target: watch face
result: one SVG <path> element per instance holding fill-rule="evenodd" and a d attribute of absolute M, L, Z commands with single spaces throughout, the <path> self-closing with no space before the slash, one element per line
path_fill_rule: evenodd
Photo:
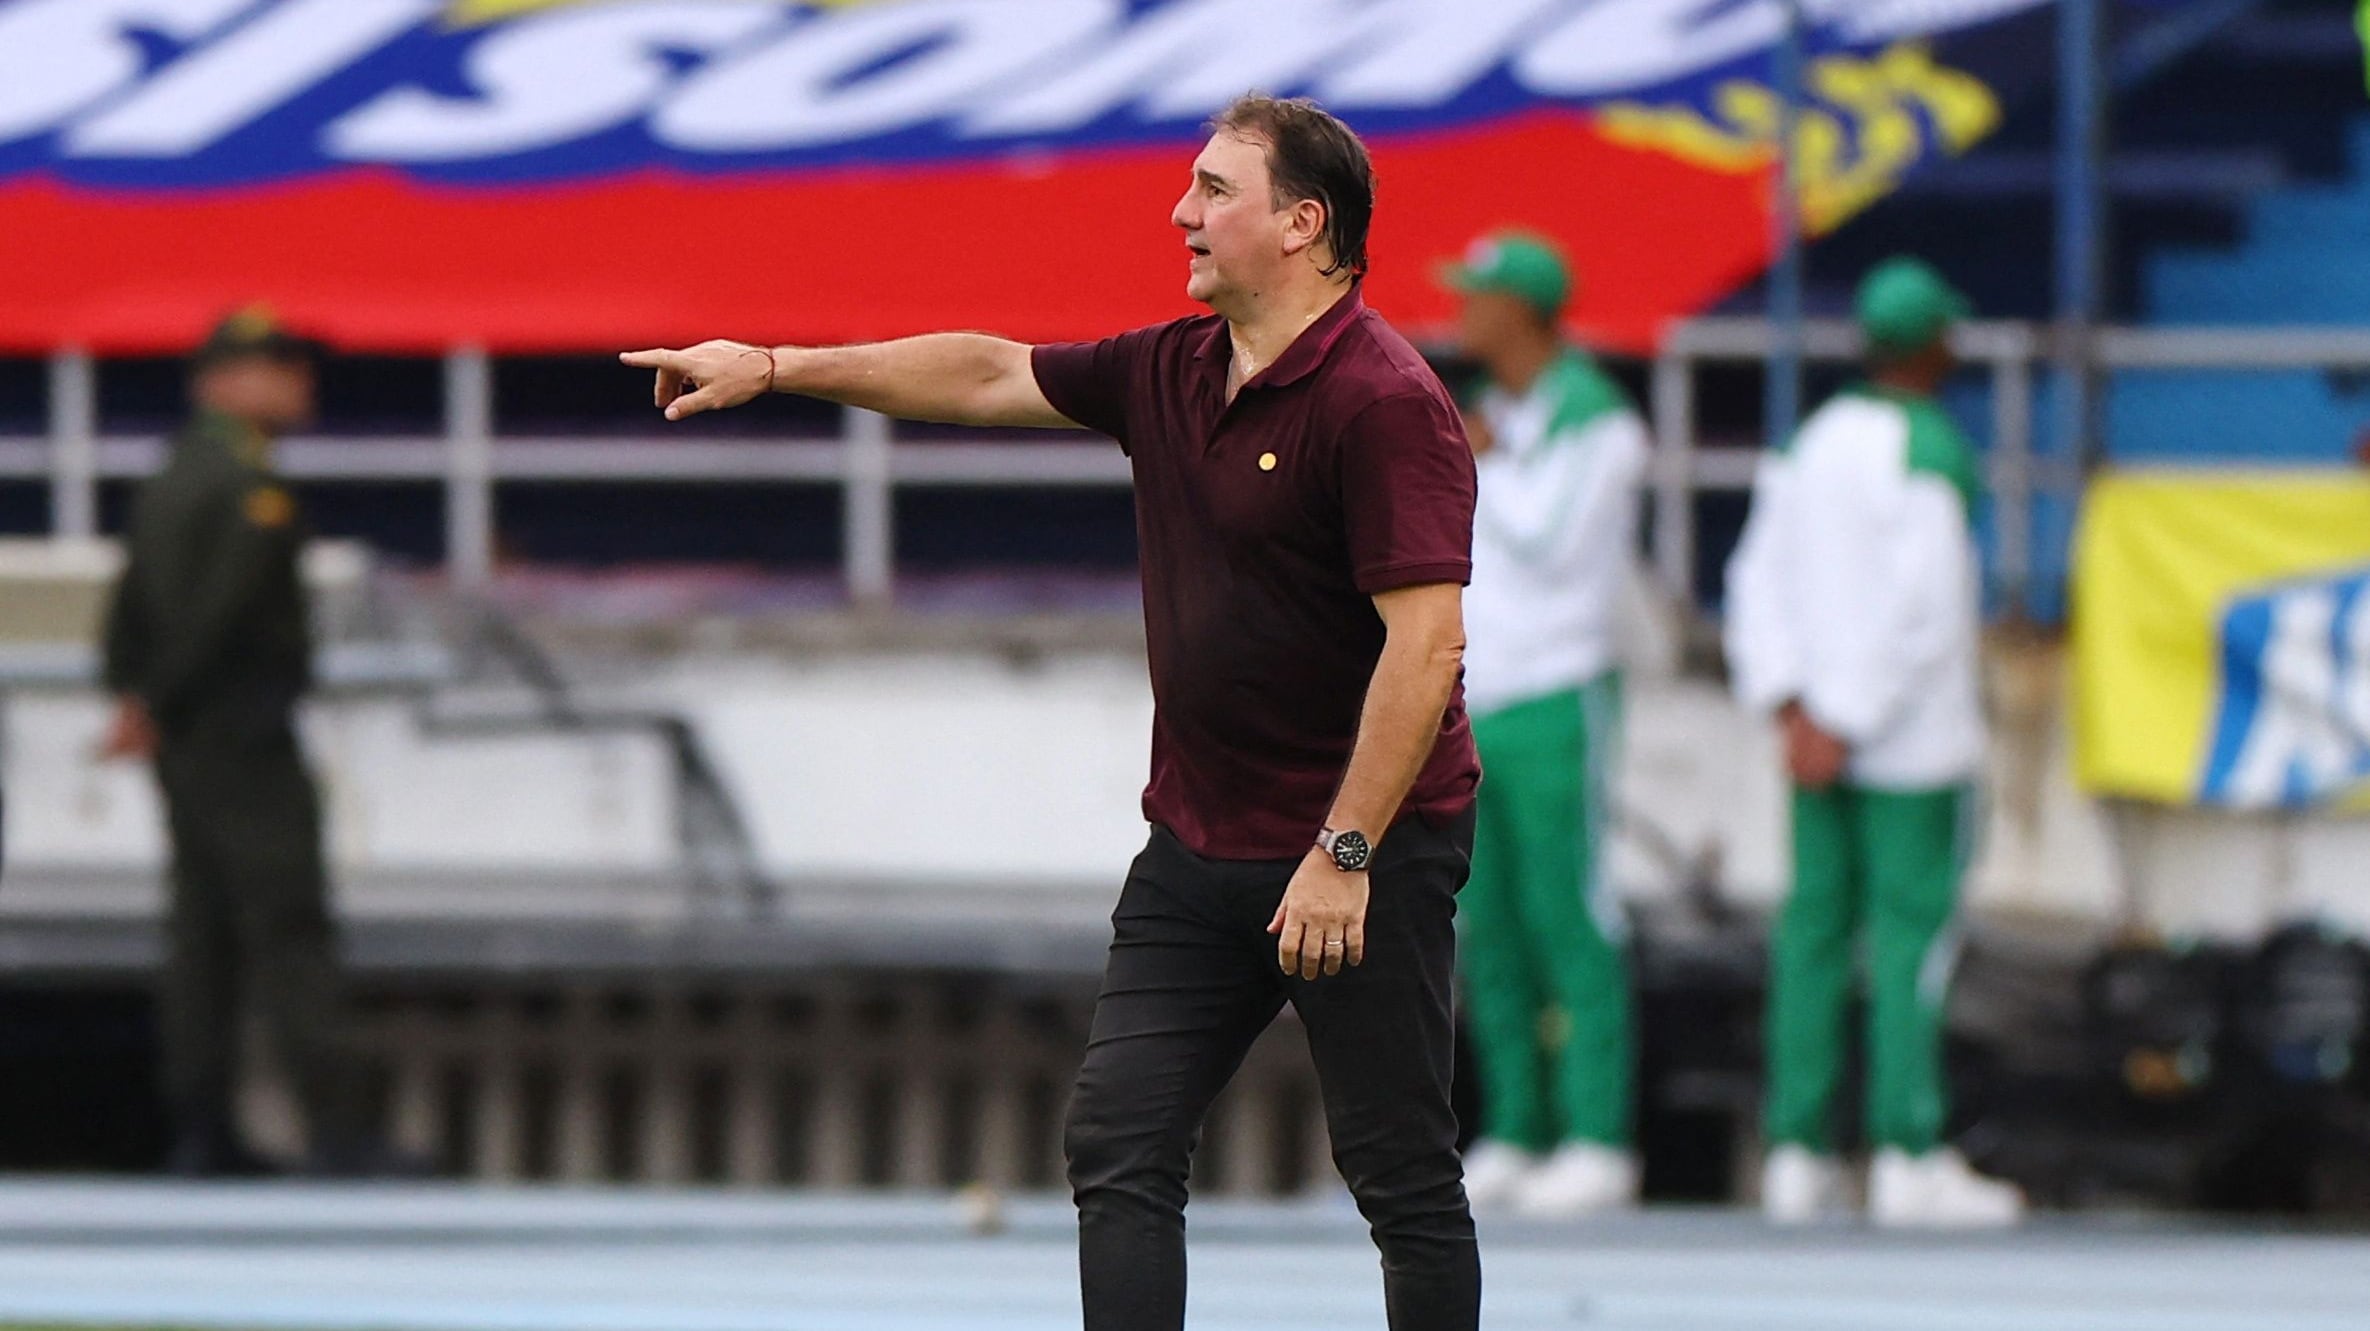
<path fill-rule="evenodd" d="M 1353 829 L 1336 834 L 1333 841 L 1332 854 L 1336 866 L 1344 872 L 1355 872 L 1366 868 L 1371 852 L 1370 844 L 1363 834 Z"/>

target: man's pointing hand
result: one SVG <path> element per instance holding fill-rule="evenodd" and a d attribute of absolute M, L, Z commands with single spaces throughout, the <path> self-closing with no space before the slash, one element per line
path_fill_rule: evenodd
<path fill-rule="evenodd" d="M 629 366 L 655 370 L 654 402 L 670 420 L 679 420 L 701 412 L 737 406 L 772 390 L 776 363 L 774 353 L 765 348 L 731 341 L 713 340 L 685 349 L 652 349 L 620 353 L 620 362 Z"/>

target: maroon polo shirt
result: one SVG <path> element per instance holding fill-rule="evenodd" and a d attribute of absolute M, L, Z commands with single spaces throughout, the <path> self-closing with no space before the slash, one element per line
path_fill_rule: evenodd
<path fill-rule="evenodd" d="M 1151 684 L 1156 707 L 1145 815 L 1203 856 L 1234 859 L 1298 858 L 1323 824 L 1352 752 L 1363 700 L 1386 635 L 1371 596 L 1415 584 L 1468 581 L 1476 485 L 1473 459 L 1452 401 L 1422 358 L 1351 290 L 1227 403 L 1230 330 L 1218 315 L 1184 319 L 1093 342 L 1037 346 L 1033 372 L 1049 404 L 1074 422 L 1114 437 L 1132 458 Z M 1443 818 L 1465 810 L 1481 775 L 1458 681 L 1431 754 L 1401 810 Z"/>

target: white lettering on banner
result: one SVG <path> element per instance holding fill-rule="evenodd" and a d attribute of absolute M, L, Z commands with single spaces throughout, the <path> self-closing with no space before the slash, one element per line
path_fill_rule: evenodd
<path fill-rule="evenodd" d="M 1436 0 L 1307 0 L 1283 9 L 1269 0 L 1188 0 L 1154 12 L 1099 49 L 1059 57 L 996 94 L 964 124 L 967 134 L 982 135 L 1057 132 L 1132 107 L 1157 120 L 1205 117 L 1250 88 L 1281 91 L 1314 84 L 1319 96 L 1341 107 L 1435 105 L 1450 99 L 1503 60 L 1510 44 L 1544 15 L 1566 9 L 1573 0 L 1474 0 L 1451 6 Z"/>
<path fill-rule="evenodd" d="M 204 149 L 442 9 L 441 0 L 296 0 L 265 12 L 230 35 L 176 63 L 122 103 L 76 125 L 65 139 L 68 154 L 83 157 L 152 157 L 189 155 Z"/>
<path fill-rule="evenodd" d="M 1535 91 L 1550 96 L 1584 96 L 1639 91 L 1771 46 L 1784 33 L 1785 13 L 1778 0 L 1754 0 L 1740 5 L 1724 0 L 1604 0 L 1571 17 L 1516 57 L 1520 81 Z"/>
<path fill-rule="evenodd" d="M 1249 88 L 1290 89 L 1307 79 L 1354 35 L 1347 29 L 1358 0 L 1309 0 L 1285 8 L 1266 0 L 1189 0 L 1155 11 L 1109 40 L 1077 53 L 1066 52 L 991 96 L 964 123 L 965 132 L 978 136 L 1058 132 L 1137 106 L 1157 118 L 1188 118 L 1209 114 Z"/>
<path fill-rule="evenodd" d="M 2230 774 L 2226 793 L 2235 802 L 2248 807 L 2270 807 L 2284 802 L 2292 772 L 2301 778 L 2306 794 L 2318 798 L 2344 783 L 2350 768 L 2350 741 L 2331 705 L 2339 700 L 2332 632 L 2338 596 L 2332 587 L 2314 587 L 2283 593 L 2272 602 L 2269 634 L 2260 659 L 2257 711 Z M 2357 673 L 2366 658 L 2354 656 Z M 2357 600 L 2356 624 L 2363 620 Z"/>
<path fill-rule="evenodd" d="M 0 10 L 0 143 L 48 131 L 136 79 L 142 71 L 142 53 L 130 32 L 145 29 L 179 42 L 195 42 L 246 8 L 251 0 L 29 0 Z"/>
<path fill-rule="evenodd" d="M 1158 122 L 1200 118 L 1249 88 L 1311 92 L 1345 110 L 1435 107 L 1448 103 L 1503 66 L 1533 95 L 1557 100 L 1637 96 L 1768 48 L 1782 29 L 1783 0 L 1185 0 L 1139 8 L 1120 0 L 921 0 L 824 8 L 755 0 L 609 0 L 529 11 L 482 27 L 440 28 L 426 70 L 392 84 L 321 130 L 324 155 L 349 161 L 470 162 L 547 149 L 649 118 L 658 142 L 691 153 L 765 153 L 850 141 L 951 121 L 968 137 L 1061 135 L 1123 113 Z M 63 152 L 92 159 L 194 157 L 451 7 L 450 0 L 0 0 L 0 142 L 63 128 Z M 2047 0 L 1804 0 L 1821 33 L 1864 44 L 1942 32 L 2044 4 Z M 190 47 L 142 82 L 141 31 Z M 458 96 L 430 84 L 456 59 L 471 91 Z M 291 143 L 287 168 L 315 160 Z"/>
<path fill-rule="evenodd" d="M 2338 631 L 2346 643 L 2346 667 L 2337 681 L 2336 715 L 2350 747 L 2359 748 L 2370 743 L 2370 590 L 2355 593 L 2349 604 L 2349 613 Z"/>
<path fill-rule="evenodd" d="M 631 122 L 675 80 L 667 52 L 713 55 L 782 24 L 785 11 L 740 0 L 649 0 L 562 12 L 505 25 L 470 50 L 466 69 L 480 97 L 452 98 L 409 87 L 394 89 L 329 126 L 323 141 L 326 152 L 347 159 L 420 162 L 490 158 L 551 147 Z"/>
<path fill-rule="evenodd" d="M 1931 35 L 1951 29 L 1973 25 L 2046 4 L 2050 0 L 1814 0 L 1813 15 L 1841 25 L 1846 40 L 1862 43 L 1886 42 L 1899 38 Z"/>
<path fill-rule="evenodd" d="M 901 4 L 811 20 L 771 47 L 695 75 L 651 117 L 653 136 L 676 147 L 698 151 L 759 151 L 863 138 L 940 118 L 958 109 L 970 96 L 1106 26 L 1116 12 L 1114 0 L 1032 0 L 1026 7 L 980 4 L 972 0 L 908 0 Z"/>
<path fill-rule="evenodd" d="M 1018 72 L 1001 86 L 982 87 L 962 130 L 973 137 L 1059 133 L 1131 108 L 1157 121 L 1204 116 L 1247 89 L 1309 89 L 1345 108 L 1434 106 L 1449 101 L 1510 57 L 1519 81 L 1544 97 L 1635 94 L 1770 47 L 1783 32 L 1781 0 L 1290 0 L 1174 0 Z M 1809 0 L 1814 16 L 1861 40 L 1931 34 L 2043 4 L 2048 0 Z M 820 19 L 784 42 L 786 47 L 868 14 Z M 985 6 L 1034 25 L 1048 6 Z M 929 104 L 928 116 L 942 115 L 949 100 Z"/>
<path fill-rule="evenodd" d="M 1313 79 L 1356 33 L 1355 6 L 1320 0 L 1307 0 L 1280 14 L 1274 5 L 1243 4 L 1238 0 L 1201 0 L 1207 9 L 1232 11 L 1208 49 L 1221 54 L 1218 60 L 1197 60 L 1187 56 L 1174 65 L 1155 69 L 1139 84 L 1141 109 L 1155 120 L 1204 118 L 1253 88 L 1283 89 Z"/>
<path fill-rule="evenodd" d="M 1491 70 L 1548 18 L 1568 8 L 1568 0 L 1474 0 L 1448 7 L 1424 0 L 1402 0 L 1395 4 L 1364 6 L 1359 15 L 1362 26 L 1378 40 L 1375 49 L 1362 51 L 1323 78 L 1316 91 L 1320 99 L 1344 109 L 1368 106 L 1432 106 L 1447 102 Z"/>

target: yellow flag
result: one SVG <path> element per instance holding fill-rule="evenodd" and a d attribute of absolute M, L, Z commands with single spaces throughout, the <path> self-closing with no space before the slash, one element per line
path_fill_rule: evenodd
<path fill-rule="evenodd" d="M 2074 564 L 2074 724 L 2078 778 L 2093 793 L 2168 803 L 2260 808 L 2352 803 L 2370 789 L 2370 479 L 2353 472 L 2232 473 L 2188 470 L 2110 474 L 2094 480 L 2084 500 Z"/>

